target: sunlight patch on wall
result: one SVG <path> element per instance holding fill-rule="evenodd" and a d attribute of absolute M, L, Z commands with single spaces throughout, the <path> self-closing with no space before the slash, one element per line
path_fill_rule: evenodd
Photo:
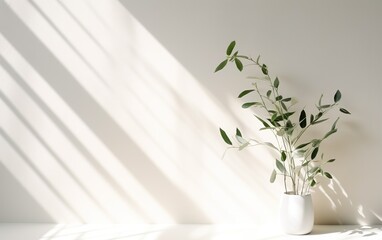
<path fill-rule="evenodd" d="M 257 173 L 246 178 L 240 175 L 240 170 L 250 171 L 239 156 L 230 155 L 230 160 L 220 160 L 224 146 L 218 134 L 218 124 L 235 129 L 235 122 L 225 109 L 232 106 L 223 106 L 207 92 L 197 80 L 117 1 L 61 2 L 25 1 L 6 1 L 10 7 L 47 48 L 74 77 L 78 82 L 111 117 L 166 177 L 200 207 L 203 212 L 215 222 L 263 222 L 273 210 L 269 201 L 275 201 L 272 192 L 261 187 L 260 178 L 267 182 L 271 164 L 258 164 Z M 51 153 L 7 106 L 3 106 L 8 111 L 11 121 L 4 125 L 11 123 L 24 134 L 17 136 L 7 128 L 7 133 L 30 157 L 42 173 L 62 195 L 69 204 L 88 221 L 105 218 L 105 213 L 116 221 L 142 221 L 141 216 L 128 206 L 118 192 L 94 167 L 62 131 L 52 119 L 13 80 L 10 75 L 1 87 L 5 95 L 17 108 L 36 130 L 62 161 L 67 171 L 54 160 Z M 126 159 L 118 159 L 92 131 L 48 85 L 49 79 L 43 79 L 2 36 L 0 42 L 4 48 L 4 57 L 26 81 L 26 85 L 46 104 L 48 108 L 91 154 L 97 162 L 118 184 L 150 217 L 150 221 L 172 222 L 172 218 L 140 184 L 123 165 L 120 161 L 140 161 L 143 156 L 125 151 Z M 258 154 L 244 153 L 254 161 L 263 161 Z M 268 151 L 260 151 L 263 158 L 271 158 Z M 191 220 L 201 222 L 208 220 L 200 216 Z M 61 91 L 72 91 L 66 87 L 63 81 Z M 52 212 L 55 206 L 43 204 Z M 107 132 L 108 125 L 98 126 Z M 83 96 L 72 96 L 80 102 Z M 240 166 L 233 170 L 234 160 Z M 103 26 L 97 29 L 93 25 L 99 23 Z M 92 113 L 85 106 L 82 111 Z M 258 127 L 246 125 L 250 130 Z M 99 206 L 105 206 L 104 213 Z M 75 183 L 75 177 L 81 184 Z"/>
<path fill-rule="evenodd" d="M 112 186 L 108 185 L 107 180 L 100 176 L 97 171 L 73 144 L 65 136 L 62 129 L 53 122 L 28 95 L 5 70 L 1 68 L 2 79 L 1 86 L 1 95 L 6 98 L 9 103 L 4 108 L 9 110 L 8 118 L 3 118 L 2 126 L 13 136 L 15 128 L 21 132 L 20 137 L 25 138 L 25 134 L 31 135 L 31 139 L 22 145 L 28 147 L 25 151 L 29 155 L 34 152 L 36 158 L 40 160 L 40 154 L 46 153 L 48 162 L 58 161 L 68 169 L 68 173 L 73 174 L 80 182 L 69 184 L 63 180 L 72 177 L 68 176 L 64 177 L 57 175 L 57 171 L 62 171 L 60 166 L 53 167 L 49 164 L 38 166 L 45 168 L 47 172 L 54 175 L 50 176 L 60 184 L 54 188 L 58 190 L 64 189 L 68 191 L 76 188 L 79 183 L 84 186 L 83 190 L 89 191 L 91 198 L 87 196 L 83 197 L 83 193 L 79 194 L 63 194 L 62 196 L 68 197 L 71 201 L 80 202 L 93 211 L 100 212 L 100 205 L 108 207 L 106 211 L 110 216 L 101 215 L 97 217 L 91 216 L 87 221 L 107 221 L 114 222 L 119 221 L 138 220 L 143 221 L 140 216 L 127 206 L 125 202 Z M 102 167 L 118 180 L 119 184 L 125 192 L 134 192 L 131 197 L 143 207 L 151 212 L 153 219 L 157 218 L 171 220 L 156 203 L 140 186 L 137 182 L 94 135 L 63 101 L 47 84 L 42 78 L 2 36 L 0 36 L 0 45 L 4 56 L 17 71 L 23 79 L 28 79 L 26 83 L 43 101 L 47 106 L 57 117 L 78 139 L 87 148 Z M 9 109 L 10 103 L 29 125 L 30 129 L 26 129 L 23 122 L 19 122 L 21 118 Z M 55 205 L 45 203 L 43 206 L 54 212 Z M 29 180 L 19 175 L 21 183 L 26 184 Z M 31 132 L 31 128 L 39 136 L 40 141 Z M 62 218 L 55 218 L 58 222 L 67 220 Z M 41 147 L 41 139 L 47 145 Z M 94 205 L 95 200 L 99 202 L 98 206 Z M 16 122 L 20 126 L 12 127 Z M 39 144 L 38 149 L 32 144 Z M 45 148 L 51 149 L 50 154 Z M 40 195 L 37 200 L 45 197 Z M 51 154 L 57 154 L 56 159 Z M 41 161 L 34 161 L 40 165 Z M 18 172 L 14 172 L 16 177 Z"/>
<path fill-rule="evenodd" d="M 16 175 L 23 174 L 23 178 L 28 180 L 22 183 L 26 189 L 38 189 L 38 191 L 30 191 L 30 193 L 37 201 L 42 206 L 54 206 L 54 208 L 46 207 L 45 209 L 50 216 L 54 219 L 70 222 L 77 222 L 81 221 L 76 215 L 71 212 L 58 196 L 56 196 L 46 184 L 43 179 L 41 179 L 29 165 L 25 163 L 23 159 L 16 152 L 12 150 L 12 146 L 10 146 L 7 140 L 1 135 L 0 138 L 2 149 L 1 163 L 12 173 Z"/>
<path fill-rule="evenodd" d="M 36 168 L 34 169 L 43 176 L 44 181 L 48 181 L 63 199 L 81 216 L 86 216 L 84 220 L 89 221 L 96 219 L 101 219 L 110 220 L 108 216 L 102 213 L 101 205 L 105 207 L 114 206 L 107 204 L 111 199 L 115 204 L 119 205 L 119 210 L 125 209 L 122 201 L 114 197 L 112 189 L 105 184 L 90 165 L 85 162 L 67 139 L 63 137 L 59 129 L 47 118 L 44 115 L 28 96 L 14 85 L 14 81 L 2 74 L 2 83 L 1 88 L 5 92 L 0 95 L 3 101 L 3 109 L 8 110 L 6 115 L 5 122 L 1 122 L 6 133 L 20 150 L 26 157 L 28 162 Z M 99 201 L 99 205 L 95 205 L 95 201 Z M 19 113 L 23 111 L 24 117 Z"/>

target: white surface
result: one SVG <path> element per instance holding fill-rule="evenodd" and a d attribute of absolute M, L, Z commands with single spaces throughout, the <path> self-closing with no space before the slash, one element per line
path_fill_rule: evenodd
<path fill-rule="evenodd" d="M 375 226 L 371 227 L 367 226 L 337 226 L 333 225 L 327 226 L 315 226 L 311 234 L 295 236 L 291 235 L 285 235 L 273 227 L 265 226 L 241 225 L 63 225 L 41 224 L 0 224 L 0 239 L 9 240 L 116 240 L 185 240 L 230 240 L 234 239 L 247 240 L 274 240 L 281 239 L 286 240 L 290 239 L 309 240 L 317 240 L 322 239 L 329 240 L 362 239 L 366 237 L 371 240 L 376 239 L 382 239 L 382 230 L 381 226 Z"/>
<path fill-rule="evenodd" d="M 353 113 L 350 117 L 342 117 L 338 124 L 339 131 L 321 147 L 327 157 L 338 159 L 328 170 L 337 178 L 330 185 L 322 178 L 322 186 L 313 195 L 317 223 L 381 224 L 382 210 L 380 188 L 381 178 L 382 114 L 380 110 L 382 82 L 382 0 L 323 0 L 317 1 L 295 0 L 231 0 L 185 1 L 163 0 L 150 1 L 134 0 L 73 0 L 57 1 L 35 0 L 0 0 L 0 222 L 114 223 L 255 223 L 270 222 L 277 215 L 282 186 L 279 181 L 272 185 L 268 181 L 274 162 L 272 154 L 263 148 L 228 153 L 224 160 L 220 159 L 226 146 L 219 136 L 219 126 L 233 136 L 236 126 L 246 135 L 267 140 L 268 135 L 257 134 L 260 123 L 253 118 L 251 110 L 241 110 L 242 100 L 237 99 L 237 93 L 251 85 L 245 78 L 249 72 L 239 74 L 232 66 L 214 75 L 213 70 L 224 57 L 225 48 L 231 40 L 236 39 L 240 51 L 255 56 L 261 54 L 272 75 L 278 75 L 283 95 L 298 96 L 301 106 L 310 112 L 321 93 L 325 93 L 325 103 L 331 101 L 335 91 L 340 88 L 344 96 L 341 104 Z M 319 135 L 330 126 L 324 128 L 316 131 Z"/>
<path fill-rule="evenodd" d="M 292 234 L 306 234 L 311 232 L 313 228 L 314 222 L 314 211 L 312 202 L 312 198 L 310 194 L 304 196 L 285 194 L 284 193 L 281 201 L 280 212 L 280 223 L 281 227 L 285 233 Z"/>

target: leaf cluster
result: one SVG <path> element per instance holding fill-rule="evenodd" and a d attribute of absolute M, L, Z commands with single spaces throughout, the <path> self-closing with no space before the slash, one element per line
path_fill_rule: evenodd
<path fill-rule="evenodd" d="M 245 101 L 242 105 L 242 109 L 259 108 L 265 110 L 266 115 L 265 117 L 255 114 L 255 118 L 264 126 L 259 130 L 269 130 L 274 134 L 277 146 L 269 142 L 261 142 L 252 138 L 244 138 L 240 130 L 236 127 L 235 144 L 223 129 L 220 128 L 220 134 L 225 143 L 231 147 L 240 150 L 252 146 L 263 145 L 269 147 L 276 152 L 278 156 L 275 160 L 275 169 L 273 169 L 269 180 L 273 183 L 278 175 L 283 176 L 285 191 L 289 191 L 288 186 L 289 184 L 295 194 L 306 194 L 310 188 L 316 186 L 318 182 L 317 176 L 321 175 L 332 180 L 332 175 L 328 172 L 324 171 L 324 166 L 328 163 L 333 163 L 335 159 L 325 160 L 323 153 L 319 159 L 318 157 L 321 143 L 333 134 L 337 132 L 337 126 L 338 118 L 333 122 L 332 126 L 323 136 L 311 140 L 307 142 L 300 142 L 302 137 L 307 130 L 328 120 L 327 113 L 337 107 L 342 114 L 350 114 L 350 112 L 343 107 L 339 107 L 339 103 L 343 95 L 338 89 L 333 96 L 333 102 L 329 103 L 323 103 L 323 95 L 320 96 L 316 106 L 316 112 L 309 113 L 304 109 L 297 111 L 293 109 L 296 102 L 294 97 L 280 95 L 281 80 L 277 77 L 273 78 L 269 75 L 269 70 L 267 65 L 260 62 L 260 55 L 256 59 L 243 55 L 239 55 L 239 51 L 234 51 L 237 42 L 232 41 L 226 49 L 226 58 L 216 67 L 215 73 L 225 68 L 229 62 L 235 63 L 236 68 L 240 71 L 244 69 L 243 61 L 249 62 L 249 66 L 253 65 L 259 68 L 262 75 L 261 77 L 249 77 L 255 80 L 250 89 L 246 89 L 239 93 L 238 98 L 242 99 L 251 97 L 253 100 Z M 266 85 L 260 91 L 259 84 Z M 298 120 L 292 117 L 298 113 Z"/>

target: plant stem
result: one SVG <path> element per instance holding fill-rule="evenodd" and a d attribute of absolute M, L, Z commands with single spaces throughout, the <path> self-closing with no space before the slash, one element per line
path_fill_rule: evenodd
<path fill-rule="evenodd" d="M 260 97 L 260 98 L 265 109 L 269 114 L 269 109 L 267 107 L 267 105 L 266 105 L 262 95 L 259 90 L 256 84 L 255 86 L 256 92 L 257 92 Z M 274 135 L 278 145 L 279 149 L 281 149 L 280 143 L 277 136 L 274 132 L 273 130 L 272 132 Z M 286 176 L 284 173 L 284 184 L 285 192 L 287 192 L 288 191 L 286 183 Z M 293 179 L 290 175 L 292 181 L 293 183 Z M 284 164 L 284 169 L 285 167 L 285 162 Z M 258 65 L 257 62 L 256 64 Z"/>
<path fill-rule="evenodd" d="M 309 123 L 299 134 L 294 141 L 293 144 L 296 144 L 301 137 L 309 127 L 313 125 L 312 123 Z M 336 105 L 338 104 L 336 103 L 334 104 L 329 108 L 325 109 L 327 110 L 322 111 L 322 116 L 320 117 L 322 117 L 330 110 Z"/>
<path fill-rule="evenodd" d="M 291 143 L 289 137 L 286 138 L 282 137 L 282 144 L 283 142 L 285 152 L 287 152 L 288 158 L 289 175 L 291 179 L 294 194 L 295 193 L 297 193 L 295 177 L 295 173 L 294 173 L 293 169 L 295 169 L 294 160 L 291 153 Z M 274 106 L 275 106 L 282 118 L 285 127 L 286 123 L 286 119 L 284 117 L 283 106 L 282 108 L 281 102 L 276 100 L 276 97 L 279 96 L 278 89 L 275 87 L 269 74 L 265 74 L 270 83 L 270 85 L 272 89 L 272 93 L 275 100 L 276 101 L 271 101 Z M 258 89 L 257 85 L 255 85 L 257 93 L 258 93 L 264 106 L 268 113 L 269 113 L 269 111 L 266 106 L 263 98 Z M 261 68 L 263 66 L 256 61 L 255 61 L 251 58 L 247 58 Z M 286 179 L 285 175 L 284 177 L 284 187 L 287 193 Z M 283 161 L 284 168 L 285 170 L 287 169 L 285 163 L 285 161 Z M 278 142 L 278 137 L 274 134 L 277 140 Z M 289 146 L 289 150 L 288 152 L 288 147 L 286 146 Z M 279 144 L 279 148 L 281 149 L 280 146 Z M 277 104 L 278 101 L 278 106 Z"/>

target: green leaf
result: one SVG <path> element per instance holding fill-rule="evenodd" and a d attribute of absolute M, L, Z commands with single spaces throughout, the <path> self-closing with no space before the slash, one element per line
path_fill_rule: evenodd
<path fill-rule="evenodd" d="M 299 149 L 303 148 L 311 143 L 312 142 L 307 142 L 309 143 L 305 143 L 300 145 L 296 147 L 296 150 Z"/>
<path fill-rule="evenodd" d="M 323 113 L 321 112 L 320 112 L 315 116 L 315 120 L 317 120 L 322 117 Z"/>
<path fill-rule="evenodd" d="M 252 59 L 247 56 L 241 55 L 237 55 L 238 58 L 242 58 L 250 60 L 250 59 Z"/>
<path fill-rule="evenodd" d="M 248 108 L 252 106 L 257 105 L 257 106 L 262 105 L 261 103 L 257 102 L 246 102 L 248 103 L 244 103 L 242 106 L 242 108 Z"/>
<path fill-rule="evenodd" d="M 331 129 L 333 130 L 336 129 L 336 125 L 339 119 L 338 117 L 335 122 L 333 124 Z"/>
<path fill-rule="evenodd" d="M 221 136 L 225 142 L 229 145 L 232 145 L 232 143 L 230 139 L 228 137 L 225 131 L 220 128 L 219 127 Z"/>
<path fill-rule="evenodd" d="M 314 148 L 318 146 L 319 146 L 319 145 L 321 142 L 321 140 L 317 139 L 315 139 L 311 141 L 312 145 L 313 148 L 314 146 Z"/>
<path fill-rule="evenodd" d="M 292 98 L 288 97 L 290 98 L 285 98 L 281 100 L 284 102 L 288 102 L 292 100 Z"/>
<path fill-rule="evenodd" d="M 276 128 L 272 127 L 264 127 L 259 129 L 260 131 L 265 130 L 273 130 Z"/>
<path fill-rule="evenodd" d="M 292 122 L 289 120 L 288 119 L 285 125 L 285 130 L 288 135 L 292 135 L 292 134 L 294 130 Z"/>
<path fill-rule="evenodd" d="M 273 122 L 277 122 L 283 120 L 283 117 L 281 115 L 277 116 L 277 114 L 275 115 L 276 114 L 272 115 L 273 121 Z"/>
<path fill-rule="evenodd" d="M 240 72 L 241 71 L 243 70 L 243 65 L 241 61 L 237 58 L 235 58 L 235 62 L 236 66 Z"/>
<path fill-rule="evenodd" d="M 245 147 L 249 146 L 249 144 L 251 143 L 247 142 L 243 144 L 239 147 L 238 151 L 239 150 L 240 151 L 244 149 Z"/>
<path fill-rule="evenodd" d="M 279 127 L 282 126 L 278 123 L 274 121 L 272 121 L 272 119 L 267 118 L 268 121 L 275 127 Z"/>
<path fill-rule="evenodd" d="M 341 97 L 341 92 L 338 90 L 337 90 L 334 96 L 334 102 L 338 103 L 336 102 L 340 101 Z"/>
<path fill-rule="evenodd" d="M 281 103 L 282 108 L 286 111 L 288 111 L 288 109 L 284 102 L 281 101 L 280 103 Z"/>
<path fill-rule="evenodd" d="M 325 104 L 327 105 L 323 105 L 319 107 L 319 109 L 323 109 L 331 107 L 333 105 Z"/>
<path fill-rule="evenodd" d="M 313 178 L 310 184 L 311 187 L 314 187 L 316 184 L 316 182 Z"/>
<path fill-rule="evenodd" d="M 215 72 L 217 72 L 224 68 L 226 65 L 228 61 L 228 59 L 225 60 L 218 65 L 215 70 Z"/>
<path fill-rule="evenodd" d="M 282 96 L 280 95 L 275 98 L 276 101 L 280 101 L 282 98 Z"/>
<path fill-rule="evenodd" d="M 279 80 L 277 76 L 274 82 L 274 87 L 277 88 L 279 87 Z"/>
<path fill-rule="evenodd" d="M 239 94 L 238 98 L 241 98 L 249 93 L 253 92 L 255 90 L 251 89 L 253 90 L 245 90 Z"/>
<path fill-rule="evenodd" d="M 233 61 L 236 57 L 238 53 L 238 51 L 237 51 L 231 56 L 230 61 Z"/>
<path fill-rule="evenodd" d="M 273 113 L 273 115 L 271 117 L 272 122 L 274 122 L 277 116 L 277 112 Z"/>
<path fill-rule="evenodd" d="M 308 171 L 311 173 L 315 173 L 318 169 L 319 171 L 319 167 L 314 167 Z"/>
<path fill-rule="evenodd" d="M 283 119 L 287 120 L 290 116 L 294 114 L 294 112 L 288 112 L 282 115 L 277 116 L 272 120 L 276 122 L 283 120 Z M 272 117 L 273 119 L 273 116 Z"/>
<path fill-rule="evenodd" d="M 245 78 L 249 79 L 260 80 L 264 81 L 268 81 L 268 76 L 259 77 L 257 76 L 249 76 Z"/>
<path fill-rule="evenodd" d="M 319 101 L 319 106 L 321 106 L 321 102 L 323 97 L 323 94 L 321 94 Z"/>
<path fill-rule="evenodd" d="M 239 129 L 237 127 L 236 130 L 236 136 L 238 136 L 242 137 L 242 135 Z"/>
<path fill-rule="evenodd" d="M 259 117 L 255 115 L 255 116 L 264 126 L 264 127 L 268 128 L 271 126 L 269 124 Z"/>
<path fill-rule="evenodd" d="M 311 124 L 314 125 L 325 121 L 329 119 L 327 118 L 325 119 L 324 119 L 316 121 L 315 121 Z"/>
<path fill-rule="evenodd" d="M 301 149 L 297 150 L 294 154 L 296 157 L 300 158 L 304 157 L 304 155 L 307 150 L 303 149 Z"/>
<path fill-rule="evenodd" d="M 340 112 L 347 114 L 351 114 L 349 111 L 343 108 L 340 108 Z"/>
<path fill-rule="evenodd" d="M 285 161 L 287 157 L 285 151 L 282 151 L 281 156 L 281 160 L 284 162 Z"/>
<path fill-rule="evenodd" d="M 312 160 L 316 157 L 319 150 L 319 147 L 315 147 L 317 148 L 314 148 L 313 153 L 312 151 L 311 158 Z"/>
<path fill-rule="evenodd" d="M 310 161 L 305 161 L 302 165 L 302 167 L 304 167 L 308 165 Z"/>
<path fill-rule="evenodd" d="M 279 171 L 283 173 L 284 173 L 286 169 L 285 168 L 283 164 L 284 163 L 282 163 L 278 160 L 276 160 L 276 165 Z"/>
<path fill-rule="evenodd" d="M 277 135 L 279 136 L 283 136 L 285 134 L 285 130 L 283 129 L 281 129 L 277 131 Z"/>
<path fill-rule="evenodd" d="M 276 171 L 273 169 L 273 170 L 270 177 L 270 182 L 273 183 L 274 183 L 275 180 L 277 175 Z"/>
<path fill-rule="evenodd" d="M 268 75 L 268 72 L 267 67 L 264 63 L 261 68 L 261 69 L 263 73 L 263 74 Z"/>
<path fill-rule="evenodd" d="M 325 139 L 331 135 L 337 132 L 337 129 L 333 129 L 331 130 L 327 133 L 325 134 L 324 139 Z"/>
<path fill-rule="evenodd" d="M 289 120 L 287 121 L 285 126 L 288 128 L 292 128 L 293 126 L 292 122 Z"/>
<path fill-rule="evenodd" d="M 236 140 L 241 144 L 244 144 L 248 142 L 248 141 L 241 137 L 242 136 L 235 135 Z"/>
<path fill-rule="evenodd" d="M 256 60 L 256 63 L 259 63 L 260 56 L 259 54 Z"/>
<path fill-rule="evenodd" d="M 232 52 L 236 44 L 236 42 L 234 41 L 232 41 L 227 48 L 226 53 L 227 55 L 231 55 Z"/>
<path fill-rule="evenodd" d="M 306 119 L 306 114 L 304 110 L 302 110 L 300 114 L 299 121 L 299 123 L 301 128 L 305 128 L 307 124 Z"/>
<path fill-rule="evenodd" d="M 294 129 L 295 128 L 290 128 L 286 129 L 286 131 L 287 135 L 292 136 Z"/>
<path fill-rule="evenodd" d="M 314 120 L 314 117 L 312 113 L 310 116 L 310 123 L 312 124 Z"/>
<path fill-rule="evenodd" d="M 336 161 L 334 160 L 336 159 L 331 159 L 326 162 L 330 163 Z"/>
<path fill-rule="evenodd" d="M 324 174 L 327 178 L 332 179 L 332 175 L 330 173 L 326 172 L 324 172 Z"/>
<path fill-rule="evenodd" d="M 270 96 L 272 91 L 270 90 L 268 90 L 266 94 L 269 99 Z"/>

